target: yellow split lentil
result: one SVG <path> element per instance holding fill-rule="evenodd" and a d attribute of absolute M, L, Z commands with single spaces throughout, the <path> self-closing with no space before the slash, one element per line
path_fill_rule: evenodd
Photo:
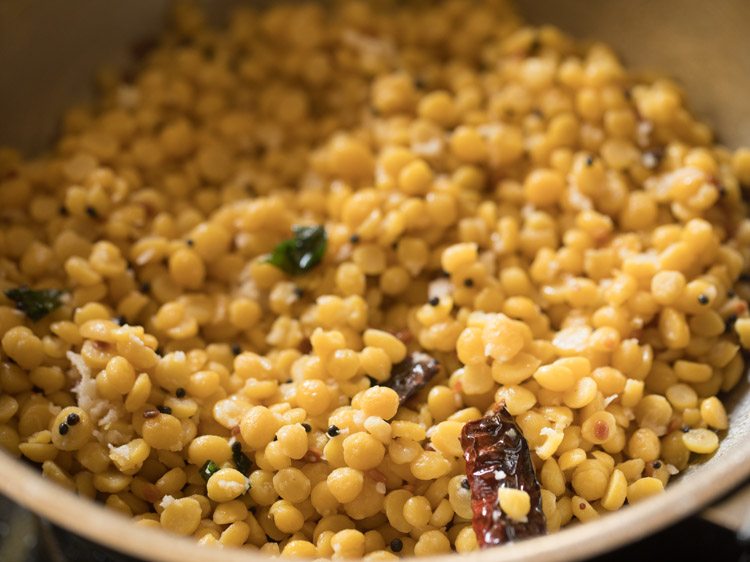
<path fill-rule="evenodd" d="M 476 550 L 460 433 L 496 401 L 503 401 L 529 443 L 550 532 L 574 520 L 587 521 L 663 491 L 665 483 L 695 456 L 714 452 L 731 420 L 716 395 L 736 386 L 745 367 L 740 347 L 749 347 L 750 229 L 742 192 L 750 190 L 749 153 L 716 145 L 710 129 L 690 115 L 676 83 L 630 75 L 606 44 L 579 44 L 555 28 L 525 26 L 505 0 L 451 0 L 434 4 L 351 2 L 282 5 L 260 11 L 240 7 L 220 31 L 191 3 L 177 4 L 172 22 L 132 78 L 103 78 L 97 103 L 70 109 L 53 152 L 29 161 L 11 149 L 0 149 L 0 288 L 56 288 L 65 292 L 61 306 L 39 321 L 27 319 L 8 297 L 0 297 L 0 442 L 10 453 L 39 464 L 44 476 L 137 520 L 209 544 L 246 547 L 285 557 L 387 559 Z M 320 263 L 293 277 L 266 258 L 299 225 L 324 227 L 328 245 Z M 395 365 L 415 350 L 430 354 L 443 366 L 435 379 L 406 404 L 384 385 Z M 513 520 L 524 520 L 530 508 L 526 491 L 501 489 L 499 507 Z"/>

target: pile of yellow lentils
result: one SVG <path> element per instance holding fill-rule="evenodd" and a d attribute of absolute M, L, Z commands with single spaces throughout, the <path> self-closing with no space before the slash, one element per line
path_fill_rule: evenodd
<path fill-rule="evenodd" d="M 606 45 L 576 43 L 555 28 L 525 28 L 504 0 L 449 0 L 441 3 L 343 1 L 326 9 L 312 3 L 237 11 L 225 29 L 214 29 L 191 4 L 177 5 L 172 24 L 141 62 L 134 79 L 103 71 L 97 103 L 69 110 L 60 139 L 49 155 L 27 161 L 8 148 L 0 153 L 0 289 L 61 289 L 60 306 L 36 322 L 1 295 L 0 444 L 12 454 L 39 464 L 45 477 L 135 519 L 136 523 L 194 537 L 201 544 L 250 548 L 281 556 L 384 559 L 477 549 L 460 435 L 463 425 L 502 400 L 531 447 L 549 532 L 576 520 L 588 521 L 657 493 L 698 454 L 713 453 L 728 422 L 718 394 L 735 386 L 745 371 L 740 345 L 750 346 L 749 294 L 750 229 L 741 186 L 750 187 L 750 151 L 716 147 L 710 129 L 690 115 L 674 82 L 629 74 Z M 299 225 L 324 227 L 328 245 L 319 265 L 291 276 L 267 258 Z M 385 385 L 392 366 L 417 350 L 438 359 L 442 370 L 406 404 Z"/>

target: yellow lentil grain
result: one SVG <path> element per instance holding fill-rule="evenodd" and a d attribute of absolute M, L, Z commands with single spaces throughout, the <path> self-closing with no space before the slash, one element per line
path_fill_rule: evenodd
<path fill-rule="evenodd" d="M 690 361 L 680 360 L 674 363 L 674 371 L 679 379 L 691 383 L 696 383 L 705 382 L 711 378 L 713 372 L 710 366 L 703 364 Z"/>
<path fill-rule="evenodd" d="M 718 398 L 714 397 L 710 397 L 703 400 L 700 405 L 700 411 L 702 419 L 708 426 L 717 430 L 724 430 L 728 428 L 728 417 L 725 408 Z"/>
<path fill-rule="evenodd" d="M 152 418 L 146 419 L 141 427 L 143 438 L 147 444 L 155 449 L 162 449 L 170 451 L 179 451 L 182 447 L 182 426 L 179 420 L 174 416 L 167 414 L 160 413 Z"/>
<path fill-rule="evenodd" d="M 280 469 L 273 477 L 273 484 L 276 491 L 282 498 L 296 504 L 300 503 L 306 499 L 310 494 L 311 486 L 310 481 L 302 471 L 296 468 L 290 467 Z"/>
<path fill-rule="evenodd" d="M 232 468 L 223 468 L 212 474 L 207 483 L 207 491 L 208 497 L 214 501 L 221 502 L 225 502 L 230 501 L 238 497 L 247 490 L 248 479 L 237 470 Z"/>
<path fill-rule="evenodd" d="M 586 522 L 598 518 L 599 516 L 598 512 L 592 507 L 590 503 L 580 496 L 573 496 L 571 501 L 572 513 L 579 521 Z"/>
<path fill-rule="evenodd" d="M 364 391 L 362 398 L 362 410 L 369 416 L 377 416 L 385 420 L 390 419 L 395 416 L 399 405 L 399 401 L 397 393 L 393 390 L 386 387 L 376 386 Z"/>
<path fill-rule="evenodd" d="M 449 540 L 443 532 L 439 530 L 432 530 L 421 534 L 414 548 L 414 556 L 429 556 L 433 555 L 446 554 L 451 552 L 451 548 Z"/>
<path fill-rule="evenodd" d="M 463 553 L 470 552 L 477 550 L 478 546 L 475 531 L 469 526 L 461 530 L 455 540 L 454 545 L 458 553 Z"/>
<path fill-rule="evenodd" d="M 384 457 L 385 451 L 384 445 L 367 433 L 361 432 L 357 432 L 345 438 L 343 442 L 343 454 L 346 464 L 352 468 L 365 471 L 374 468 L 380 464 Z"/>
<path fill-rule="evenodd" d="M 407 523 L 417 528 L 424 528 L 428 523 L 432 514 L 431 507 L 428 500 L 423 496 L 414 496 L 407 499 L 403 507 L 403 515 Z"/>
<path fill-rule="evenodd" d="M 335 533 L 331 539 L 331 545 L 334 557 L 346 559 L 360 558 L 364 555 L 365 542 L 365 538 L 362 532 L 352 529 L 347 529 Z"/>
<path fill-rule="evenodd" d="M 633 504 L 663 492 L 664 491 L 664 487 L 661 481 L 656 478 L 650 477 L 644 477 L 634 482 L 627 487 L 627 497 L 628 503 Z"/>
<path fill-rule="evenodd" d="M 526 179 L 524 183 L 524 194 L 530 203 L 539 206 L 544 206 L 551 205 L 558 201 L 561 197 L 565 188 L 565 183 L 562 175 L 555 171 L 546 169 L 539 169 L 532 172 Z"/>
<path fill-rule="evenodd" d="M 445 475 L 450 471 L 452 466 L 449 460 L 444 457 L 440 452 L 434 451 L 423 451 L 410 464 L 410 470 L 415 477 L 420 480 L 433 480 Z"/>
<path fill-rule="evenodd" d="M 688 432 L 683 434 L 682 439 L 684 445 L 689 451 L 700 454 L 708 454 L 712 453 L 718 448 L 719 444 L 718 436 L 712 430 L 698 428 L 689 430 Z"/>
<path fill-rule="evenodd" d="M 512 488 L 500 488 L 498 491 L 498 500 L 501 510 L 513 520 L 520 521 L 525 519 L 530 510 L 530 496 L 526 491 Z"/>
<path fill-rule="evenodd" d="M 326 481 L 330 492 L 340 503 L 347 503 L 354 500 L 362 490 L 364 482 L 364 477 L 362 471 L 347 467 L 341 467 L 333 470 L 328 476 Z"/>
<path fill-rule="evenodd" d="M 646 462 L 654 461 L 659 457 L 660 449 L 660 443 L 658 437 L 653 430 L 646 428 L 640 428 L 633 433 L 628 441 L 627 448 L 629 455 L 634 458 L 639 458 Z"/>
<path fill-rule="evenodd" d="M 300 530 L 304 524 L 304 515 L 293 504 L 286 500 L 278 500 L 269 508 L 269 514 L 278 530 L 282 532 L 291 534 Z"/>
<path fill-rule="evenodd" d="M 558 392 L 563 392 L 569 390 L 575 385 L 576 381 L 574 373 L 567 367 L 563 365 L 557 365 L 556 364 L 543 366 L 537 369 L 533 376 L 536 381 L 544 388 L 550 390 Z"/>
<path fill-rule="evenodd" d="M 276 417 L 270 410 L 263 406 L 255 406 L 246 413 L 242 418 L 240 425 L 240 430 L 245 443 L 250 447 L 254 449 L 260 449 L 266 446 L 273 438 L 280 425 Z"/>
<path fill-rule="evenodd" d="M 406 355 L 406 346 L 397 338 L 391 334 L 381 330 L 369 329 L 363 333 L 363 341 L 365 345 L 383 349 L 388 355 L 392 363 L 398 363 L 404 359 Z"/>
<path fill-rule="evenodd" d="M 52 424 L 53 430 L 51 435 L 52 443 L 59 449 L 65 451 L 71 451 L 79 449 L 85 445 L 90 438 L 94 429 L 92 420 L 86 411 L 78 407 L 71 406 L 61 410 L 55 418 Z M 69 425 L 69 415 L 77 416 L 79 421 L 74 425 Z M 61 428 L 64 425 L 68 428 L 65 434 L 62 433 Z"/>
<path fill-rule="evenodd" d="M 615 417 L 611 413 L 604 411 L 600 411 L 594 413 L 584 421 L 581 427 L 581 436 L 590 442 L 596 444 L 601 444 L 606 442 L 614 433 L 616 425 Z"/>
<path fill-rule="evenodd" d="M 193 498 L 181 498 L 179 499 L 173 499 L 163 510 L 160 515 L 160 522 L 162 527 L 167 530 L 174 533 L 185 536 L 190 535 L 197 529 L 201 518 L 201 508 L 199 503 Z"/>
<path fill-rule="evenodd" d="M 281 552 L 281 556 L 285 558 L 297 558 L 310 559 L 319 557 L 319 552 L 315 545 L 306 540 L 293 540 L 286 544 Z"/>
<path fill-rule="evenodd" d="M 23 326 L 16 326 L 7 331 L 2 337 L 1 343 L 3 351 L 14 361 L 21 367 L 25 369 L 32 369 L 40 365 L 44 358 L 42 341 L 29 329 Z"/>
<path fill-rule="evenodd" d="M 613 511 L 619 509 L 624 503 L 627 497 L 627 479 L 622 471 L 615 469 L 612 473 L 609 480 L 606 491 L 601 500 L 601 506 L 608 510 Z"/>

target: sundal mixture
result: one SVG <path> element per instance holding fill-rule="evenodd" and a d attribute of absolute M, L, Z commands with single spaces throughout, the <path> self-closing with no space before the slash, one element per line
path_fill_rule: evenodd
<path fill-rule="evenodd" d="M 657 494 L 692 461 L 715 451 L 729 420 L 719 397 L 744 377 L 742 346 L 750 347 L 750 228 L 742 191 L 750 188 L 750 152 L 716 146 L 711 130 L 686 109 L 682 92 L 672 81 L 628 73 L 606 45 L 577 43 L 553 27 L 527 28 L 503 0 L 451 0 L 430 6 L 418 2 L 305 4 L 235 12 L 225 29 L 212 28 L 194 5 L 177 5 L 172 23 L 130 77 L 103 71 L 96 103 L 68 111 L 59 140 L 49 154 L 27 161 L 8 148 L 0 151 L 0 337 L 0 444 L 12 454 L 38 464 L 45 477 L 134 519 L 136 524 L 194 537 L 199 544 L 242 547 L 277 556 L 381 559 L 479 549 L 557 530 L 575 520 L 586 522 Z"/>

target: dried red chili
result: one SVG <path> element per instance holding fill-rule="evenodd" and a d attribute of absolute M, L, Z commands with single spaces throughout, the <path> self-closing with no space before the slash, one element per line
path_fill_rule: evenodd
<path fill-rule="evenodd" d="M 429 355 L 421 352 L 414 352 L 408 356 L 400 363 L 393 365 L 391 372 L 391 377 L 381 385 L 391 388 L 398 393 L 400 404 L 403 404 L 429 383 L 430 380 L 439 372 L 440 366 L 439 362 Z"/>
<path fill-rule="evenodd" d="M 496 405 L 490 413 L 483 418 L 465 424 L 460 438 L 466 461 L 466 471 L 470 488 L 473 514 L 472 522 L 480 548 L 500 545 L 510 541 L 545 534 L 546 522 L 542 509 L 540 486 L 535 475 L 527 443 L 511 416 L 502 405 Z M 498 489 L 503 487 L 516 488 L 528 493 L 531 500 L 531 508 L 525 522 L 514 521 L 501 510 L 498 504 Z"/>

